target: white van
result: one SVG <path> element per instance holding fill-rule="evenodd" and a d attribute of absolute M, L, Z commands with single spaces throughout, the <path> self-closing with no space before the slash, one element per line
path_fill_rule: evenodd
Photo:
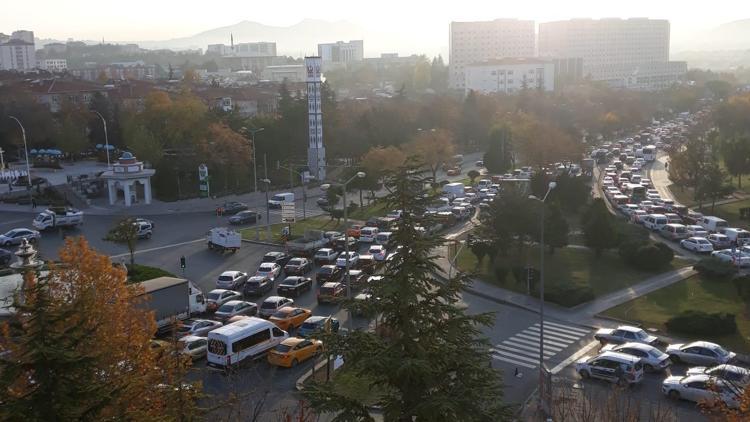
<path fill-rule="evenodd" d="M 276 346 L 289 336 L 288 333 L 278 328 L 275 324 L 257 317 L 249 317 L 219 328 L 208 333 L 208 346 L 207 359 L 209 367 L 224 369 L 237 364 L 246 358 L 256 358 Z"/>
<path fill-rule="evenodd" d="M 380 245 L 387 246 L 389 242 L 392 235 L 392 232 L 380 232 L 376 235 L 375 242 L 376 243 Z"/>
<path fill-rule="evenodd" d="M 452 199 L 465 196 L 465 184 L 458 182 L 453 183 L 449 183 L 443 186 L 442 192 L 449 198 Z"/>
<path fill-rule="evenodd" d="M 738 246 L 742 246 L 750 243 L 750 231 L 745 230 L 740 228 L 723 228 L 720 232 L 726 236 L 729 240 Z"/>
<path fill-rule="evenodd" d="M 376 241 L 376 237 L 380 230 L 376 227 L 364 227 L 360 229 L 360 233 L 359 242 L 372 243 Z"/>
<path fill-rule="evenodd" d="M 710 233 L 715 233 L 719 232 L 723 229 L 728 227 L 728 222 L 720 218 L 712 216 L 705 216 L 697 223 L 700 225 L 706 230 Z"/>
<path fill-rule="evenodd" d="M 489 188 L 492 184 L 492 181 L 488 179 L 480 179 L 477 185 L 477 190 L 481 189 L 485 189 Z"/>
<path fill-rule="evenodd" d="M 642 220 L 644 227 L 650 230 L 657 231 L 661 230 L 664 226 L 668 224 L 668 220 L 666 216 L 661 214 L 649 214 Z"/>
<path fill-rule="evenodd" d="M 280 193 L 275 195 L 270 199 L 268 200 L 268 204 L 270 208 L 281 208 L 282 203 L 294 203 L 295 199 L 294 193 L 286 192 L 288 193 Z"/>
<path fill-rule="evenodd" d="M 686 226 L 681 224 L 671 223 L 667 224 L 660 229 L 660 234 L 664 237 L 671 240 L 675 241 L 685 239 L 689 237 Z"/>

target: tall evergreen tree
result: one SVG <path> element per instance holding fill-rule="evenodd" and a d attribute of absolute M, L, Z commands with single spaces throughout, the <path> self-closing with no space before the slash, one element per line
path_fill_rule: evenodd
<path fill-rule="evenodd" d="M 492 322 L 489 314 L 468 315 L 460 305 L 460 292 L 469 282 L 463 276 L 442 282 L 433 275 L 440 270 L 435 262 L 435 251 L 444 242 L 434 235 L 425 235 L 420 228 L 429 226 L 431 217 L 422 217 L 431 198 L 422 196 L 423 185 L 431 179 L 413 170 L 419 167 L 412 165 L 401 169 L 387 181 L 393 193 L 386 198 L 389 207 L 404 211 L 391 240 L 399 250 L 385 268 L 384 279 L 373 284 L 371 305 L 378 318 L 379 329 L 372 331 L 358 330 L 329 343 L 331 352 L 344 357 L 345 369 L 366 380 L 383 392 L 379 400 L 383 407 L 386 421 L 501 421 L 509 418 L 508 410 L 502 403 L 502 389 L 499 374 L 487 366 L 491 360 L 488 342 L 481 337 L 480 328 Z M 316 410 L 336 413 L 338 421 L 360 421 L 371 420 L 364 403 L 346 396 L 335 387 L 337 381 L 334 376 L 332 385 L 314 385 L 305 391 Z M 350 309 L 355 305 L 350 302 L 344 305 Z"/>
<path fill-rule="evenodd" d="M 615 247 L 617 243 L 617 233 L 613 221 L 613 217 L 609 212 L 604 202 L 601 198 L 597 198 L 592 203 L 589 208 L 584 214 L 582 220 L 583 229 L 584 233 L 585 245 L 595 250 L 596 256 L 599 257 L 604 249 Z"/>
<path fill-rule="evenodd" d="M 489 144 L 488 149 L 484 156 L 484 164 L 489 171 L 493 173 L 499 173 L 501 174 L 513 169 L 514 164 L 513 155 L 513 144 L 511 130 L 507 125 L 493 127 L 490 131 L 489 136 Z"/>

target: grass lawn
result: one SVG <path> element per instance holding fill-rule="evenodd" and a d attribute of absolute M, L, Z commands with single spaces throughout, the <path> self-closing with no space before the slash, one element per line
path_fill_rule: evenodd
<path fill-rule="evenodd" d="M 708 280 L 698 275 L 677 283 L 608 310 L 605 315 L 631 321 L 639 322 L 649 328 L 656 328 L 663 332 L 667 332 L 664 323 L 670 318 L 686 310 L 701 310 L 707 312 L 727 312 L 735 314 L 739 333 L 729 336 L 721 336 L 702 338 L 703 340 L 714 341 L 733 350 L 746 353 L 750 351 L 750 315 L 747 305 L 739 298 L 731 281 L 722 281 Z M 681 332 L 679 337 L 685 337 Z"/>
<path fill-rule="evenodd" d="M 681 188 L 671 183 L 668 187 L 675 199 L 677 203 L 690 207 L 695 204 L 694 197 L 693 189 L 689 188 Z"/>
<path fill-rule="evenodd" d="M 714 215 L 728 221 L 730 227 L 745 227 L 749 225 L 750 221 L 740 219 L 740 209 L 750 207 L 750 199 L 743 200 L 722 205 L 717 205 L 712 214 L 710 203 L 699 210 L 701 212 L 707 215 Z"/>
<path fill-rule="evenodd" d="M 348 216 L 350 220 L 356 220 L 365 221 L 372 217 L 376 217 L 385 216 L 390 210 L 385 202 L 381 200 L 375 200 L 371 204 L 361 208 L 357 208 L 355 211 L 351 212 Z"/>
<path fill-rule="evenodd" d="M 343 231 L 344 227 L 343 220 L 339 224 L 336 219 L 332 220 L 327 216 L 319 216 L 297 221 L 293 224 L 279 223 L 271 225 L 271 240 L 267 239 L 266 227 L 262 224 L 240 230 L 241 235 L 244 239 L 276 242 L 282 242 L 281 232 L 283 227 L 287 226 L 291 226 L 291 234 L 290 239 L 302 237 L 307 230 L 338 231 Z"/>
<path fill-rule="evenodd" d="M 631 286 L 659 273 L 646 272 L 637 270 L 623 263 L 616 251 L 605 251 L 601 257 L 596 257 L 592 250 L 577 248 L 562 248 L 555 251 L 554 255 L 545 254 L 545 283 L 550 289 L 555 285 L 561 285 L 590 287 L 596 297 Z M 504 281 L 498 282 L 489 259 L 485 258 L 482 266 L 477 269 L 477 259 L 467 247 L 460 254 L 457 261 L 458 267 L 465 271 L 476 271 L 479 278 L 485 281 L 494 283 L 501 287 L 522 293 L 527 293 L 527 287 L 525 282 L 517 282 L 512 274 L 508 274 Z M 675 259 L 669 268 L 663 269 L 662 273 L 691 264 L 687 261 Z M 530 252 L 530 264 L 538 269 L 539 252 L 537 248 L 532 248 Z"/>

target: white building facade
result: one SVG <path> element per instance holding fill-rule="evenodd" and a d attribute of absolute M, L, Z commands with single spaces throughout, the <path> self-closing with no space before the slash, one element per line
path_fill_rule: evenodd
<path fill-rule="evenodd" d="M 308 165 L 310 176 L 314 177 L 318 180 L 324 180 L 326 176 L 326 168 L 325 147 L 323 141 L 323 123 L 321 91 L 322 75 L 322 57 L 305 57 L 306 77 L 308 108 Z"/>
<path fill-rule="evenodd" d="M 67 59 L 44 59 L 39 62 L 39 68 L 42 69 L 47 70 L 51 72 L 62 72 L 67 70 Z"/>
<path fill-rule="evenodd" d="M 498 93 L 515 94 L 524 90 L 554 91 L 555 67 L 553 62 L 534 59 L 520 59 L 508 58 L 487 61 L 469 65 L 464 68 L 465 79 L 464 86 L 465 92 L 474 91 L 486 94 Z"/>
<path fill-rule="evenodd" d="M 306 70 L 305 66 L 300 64 L 301 65 L 283 65 L 267 66 L 262 72 L 262 79 L 274 82 L 283 82 L 285 81 L 299 83 L 306 81 Z"/>
<path fill-rule="evenodd" d="M 511 19 L 498 19 L 491 21 L 463 22 L 451 22 L 449 29 L 449 83 L 451 88 L 465 90 L 465 78 L 464 71 L 466 66 L 483 61 L 510 57 L 515 58 L 535 56 L 535 42 L 536 34 L 534 21 Z"/>
<path fill-rule="evenodd" d="M 345 66 L 351 63 L 360 62 L 364 60 L 364 55 L 363 40 L 352 40 L 348 42 L 339 41 L 332 43 L 318 44 L 318 56 L 321 57 L 324 68 L 341 66 Z"/>
<path fill-rule="evenodd" d="M 554 58 L 582 58 L 583 76 L 617 87 L 631 87 L 637 89 L 662 89 L 664 81 L 678 81 L 685 74 L 686 64 L 682 62 L 669 62 L 670 28 L 670 21 L 639 18 L 630 19 L 577 19 L 544 23 L 539 25 L 539 56 Z M 642 83 L 631 84 L 626 79 L 636 73 L 642 73 Z M 654 80 L 653 87 L 645 80 Z"/>
<path fill-rule="evenodd" d="M 10 37 L 0 44 L 0 70 L 14 70 L 22 72 L 35 69 L 37 66 L 35 51 L 34 36 L 32 31 L 21 30 L 14 31 Z"/>
<path fill-rule="evenodd" d="M 208 45 L 206 51 L 210 53 L 216 53 L 226 57 L 277 57 L 276 42 L 251 42 L 249 43 L 239 43 L 230 45 L 220 44 L 216 44 Z"/>

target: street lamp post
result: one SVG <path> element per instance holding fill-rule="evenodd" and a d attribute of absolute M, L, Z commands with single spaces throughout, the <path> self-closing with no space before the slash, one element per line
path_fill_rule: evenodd
<path fill-rule="evenodd" d="M 358 178 L 364 178 L 366 174 L 360 171 L 348 180 L 341 184 L 343 192 L 343 198 L 344 204 L 343 204 L 345 240 L 344 244 L 345 250 L 345 278 L 347 299 L 351 299 L 351 287 L 349 271 L 350 262 L 348 237 L 348 223 L 347 190 L 347 185 L 354 180 Z M 349 329 L 353 329 L 351 310 L 348 313 Z M 331 187 L 330 183 L 321 185 L 321 189 L 325 191 Z"/>
<path fill-rule="evenodd" d="M 250 132 L 251 136 L 251 144 L 252 154 L 253 168 L 254 186 L 254 190 L 257 194 L 258 189 L 257 180 L 258 182 L 257 175 L 257 167 L 255 145 L 255 133 L 261 132 L 265 130 L 263 127 L 255 129 L 247 129 L 246 127 L 242 127 L 241 130 L 243 132 Z"/>
<path fill-rule="evenodd" d="M 106 120 L 102 115 L 102 114 L 95 110 L 90 110 L 94 113 L 102 120 L 104 132 L 105 140 L 105 146 L 107 161 L 107 166 L 108 170 L 111 169 L 110 158 L 110 152 L 108 140 L 108 134 Z"/>
<path fill-rule="evenodd" d="M 28 152 L 26 136 L 25 128 L 24 127 L 18 118 L 9 115 L 8 117 L 14 120 L 19 126 L 21 130 L 26 160 L 26 168 L 27 174 L 28 188 L 30 199 L 30 203 L 33 209 L 33 196 L 31 180 L 30 173 L 29 156 Z"/>
<path fill-rule="evenodd" d="M 532 195 L 528 198 L 541 201 L 540 224 L 540 293 L 539 297 L 540 301 L 540 317 L 539 356 L 539 408 L 544 410 L 544 397 L 546 394 L 544 391 L 544 384 L 545 378 L 543 341 L 544 337 L 544 249 L 544 233 L 545 211 L 545 206 L 546 200 L 551 191 L 556 187 L 556 181 L 551 181 L 548 186 L 548 189 L 541 200 Z"/>
<path fill-rule="evenodd" d="M 265 184 L 266 210 L 266 216 L 267 214 L 266 223 L 266 227 L 267 237 L 266 241 L 271 242 L 270 221 L 270 213 L 268 193 L 270 189 L 270 185 L 271 181 L 268 179 L 262 179 L 261 182 Z"/>

